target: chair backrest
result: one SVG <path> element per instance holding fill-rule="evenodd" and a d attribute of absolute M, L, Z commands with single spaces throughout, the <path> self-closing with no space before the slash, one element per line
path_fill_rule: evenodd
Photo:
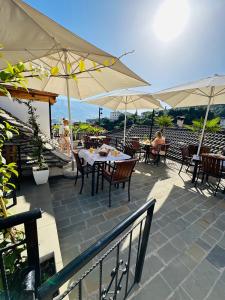
<path fill-rule="evenodd" d="M 141 148 L 140 144 L 138 140 L 135 139 L 131 141 L 131 145 L 133 149 L 137 151 L 138 150 Z"/>
<path fill-rule="evenodd" d="M 185 159 L 189 157 L 190 156 L 189 149 L 187 145 L 181 147 L 181 151 L 182 159 Z"/>
<path fill-rule="evenodd" d="M 109 145 L 111 140 L 111 137 L 107 137 L 102 140 L 102 144 L 104 144 Z"/>
<path fill-rule="evenodd" d="M 197 154 L 197 150 L 196 145 L 190 144 L 189 146 L 188 144 L 188 149 L 190 157 L 191 157 L 196 154 Z"/>
<path fill-rule="evenodd" d="M 160 151 L 164 151 L 166 153 L 168 150 L 170 146 L 170 144 L 166 144 L 168 143 L 159 145 Z"/>
<path fill-rule="evenodd" d="M 204 154 L 210 153 L 210 147 L 208 146 L 201 146 L 200 153 L 201 155 Z"/>
<path fill-rule="evenodd" d="M 125 180 L 130 178 L 132 174 L 133 170 L 138 159 L 128 159 L 130 160 L 119 161 L 115 162 L 113 171 L 112 176 L 113 181 Z"/>
<path fill-rule="evenodd" d="M 82 173 L 83 173 L 83 167 L 81 161 L 81 160 L 77 151 L 73 151 L 73 152 L 76 162 L 77 169 Z"/>
<path fill-rule="evenodd" d="M 84 147 L 87 149 L 94 148 L 98 148 L 99 147 L 99 143 L 98 142 L 93 140 L 93 142 L 91 139 L 90 141 L 86 141 L 84 144 Z"/>
<path fill-rule="evenodd" d="M 132 157 L 133 158 L 136 152 L 135 149 L 131 148 L 133 147 L 126 145 L 124 147 L 124 151 L 123 152 L 128 155 Z"/>
<path fill-rule="evenodd" d="M 5 145 L 3 148 L 3 156 L 6 160 L 7 164 L 14 162 L 17 162 L 18 158 L 18 154 L 17 147 L 16 145 Z"/>
<path fill-rule="evenodd" d="M 189 153 L 190 156 L 192 156 L 196 154 L 197 154 L 198 149 L 198 145 L 188 145 Z M 200 153 L 200 155 L 204 153 L 210 153 L 210 147 L 208 146 L 203 146 L 205 145 L 201 146 Z"/>
<path fill-rule="evenodd" d="M 220 177 L 220 176 L 222 172 L 222 161 L 220 158 L 213 155 L 207 154 L 202 154 L 202 168 L 203 172 L 212 176 L 216 177 Z"/>

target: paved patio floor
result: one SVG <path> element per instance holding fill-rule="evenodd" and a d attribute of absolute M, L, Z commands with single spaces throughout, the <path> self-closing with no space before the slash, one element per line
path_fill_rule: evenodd
<path fill-rule="evenodd" d="M 127 203 L 127 189 L 113 189 L 112 198 L 112 208 L 108 208 L 108 187 L 106 183 L 103 193 L 101 190 L 94 198 L 90 194 L 90 179 L 86 179 L 83 194 L 79 196 L 80 180 L 75 187 L 73 180 L 64 178 L 52 178 L 49 183 L 52 196 L 52 203 L 57 225 L 63 262 L 66 264 L 119 222 L 149 199 L 153 198 L 157 200 L 145 265 L 141 284 L 131 294 L 130 299 L 177 300 L 225 300 L 225 195 L 220 192 L 214 197 L 208 184 L 199 184 L 196 189 L 190 181 L 191 174 L 182 173 L 178 176 L 179 164 L 169 159 L 166 164 L 161 163 L 158 167 L 142 163 L 138 163 L 132 179 L 131 190 L 131 202 Z"/>

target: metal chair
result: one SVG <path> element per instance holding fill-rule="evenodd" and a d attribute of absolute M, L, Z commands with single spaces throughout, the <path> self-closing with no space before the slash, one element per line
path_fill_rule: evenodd
<path fill-rule="evenodd" d="M 109 207 L 111 207 L 111 189 L 112 185 L 118 185 L 123 182 L 123 188 L 125 188 L 125 183 L 128 182 L 128 201 L 130 201 L 130 186 L 132 173 L 134 169 L 136 163 L 138 159 L 129 159 L 131 160 L 119 161 L 115 162 L 112 171 L 110 171 L 105 168 L 102 169 L 102 189 L 103 191 L 104 184 L 104 180 L 108 181 L 109 183 Z"/>

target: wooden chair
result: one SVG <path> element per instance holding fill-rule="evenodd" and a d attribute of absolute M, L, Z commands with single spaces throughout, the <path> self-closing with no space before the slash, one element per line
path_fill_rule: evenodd
<path fill-rule="evenodd" d="M 136 153 L 135 149 L 134 149 L 129 145 L 125 145 L 123 151 L 124 153 L 128 155 L 132 158 L 134 158 Z"/>
<path fill-rule="evenodd" d="M 178 173 L 179 175 L 182 170 L 183 166 L 183 165 L 187 165 L 186 173 L 191 165 L 192 157 L 190 154 L 189 148 L 186 144 L 185 146 L 183 146 L 179 149 L 181 149 L 182 160 L 180 169 Z"/>
<path fill-rule="evenodd" d="M 199 170 L 195 184 L 196 187 L 197 183 L 197 182 L 199 178 L 200 174 L 202 174 L 202 184 L 204 181 L 206 175 L 206 179 L 208 182 L 208 177 L 214 177 L 218 179 L 218 182 L 214 191 L 214 195 L 216 195 L 217 192 L 222 178 L 225 178 L 225 173 L 223 170 L 223 160 L 219 157 L 212 154 L 202 154 L 202 160 L 201 165 L 199 168 Z"/>
<path fill-rule="evenodd" d="M 125 187 L 125 183 L 128 182 L 128 201 L 130 201 L 130 186 L 132 173 L 134 169 L 137 159 L 129 159 L 131 160 L 119 161 L 115 162 L 112 171 L 109 171 L 105 168 L 103 168 L 102 173 L 102 190 L 104 186 L 104 180 L 108 181 L 109 183 L 109 207 L 111 207 L 111 189 L 112 185 L 118 185 L 123 182 L 123 188 Z"/>
<path fill-rule="evenodd" d="M 102 144 L 104 144 L 109 145 L 111 140 L 111 137 L 107 137 L 102 140 Z"/>
<path fill-rule="evenodd" d="M 134 139 L 132 139 L 132 141 L 130 143 L 131 148 L 135 151 L 135 154 L 137 154 L 139 159 L 140 160 L 142 153 L 145 157 L 146 152 L 141 145 L 138 139 L 136 138 Z"/>

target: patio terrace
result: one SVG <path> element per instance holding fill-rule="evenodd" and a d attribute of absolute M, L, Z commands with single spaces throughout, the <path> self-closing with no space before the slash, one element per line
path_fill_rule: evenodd
<path fill-rule="evenodd" d="M 74 180 L 58 177 L 50 178 L 49 185 L 41 186 L 35 186 L 31 180 L 23 183 L 21 193 L 32 204 L 31 208 L 38 205 L 45 206 L 45 202 L 51 202 L 56 222 L 63 263 L 65 265 L 118 223 L 138 208 L 149 199 L 153 198 L 157 200 L 141 285 L 131 292 L 130 299 L 179 300 L 224 300 L 225 279 L 225 196 L 219 191 L 216 197 L 212 196 L 211 186 L 198 184 L 197 189 L 190 183 L 191 174 L 182 173 L 178 176 L 179 163 L 167 159 L 166 165 L 161 162 L 159 166 L 147 165 L 139 162 L 136 166 L 136 170 L 132 178 L 131 191 L 131 202 L 127 203 L 127 189 L 113 189 L 112 198 L 112 208 L 108 208 L 108 188 L 106 183 L 104 190 L 91 198 L 91 179 L 85 179 L 83 194 L 79 195 L 80 181 L 74 187 Z M 50 189 L 50 197 L 43 199 L 37 198 L 44 189 Z M 92 283 L 86 287 L 90 294 L 94 289 L 94 278 Z M 46 226 L 46 242 L 48 242 L 48 230 Z M 52 210 L 46 212 L 52 214 Z"/>

